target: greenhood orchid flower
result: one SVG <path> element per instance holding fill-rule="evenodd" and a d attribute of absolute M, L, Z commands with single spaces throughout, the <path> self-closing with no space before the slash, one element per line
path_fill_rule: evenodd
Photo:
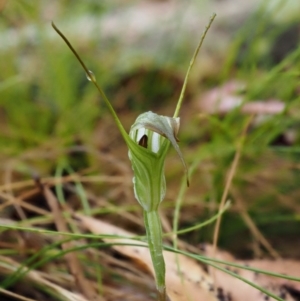
<path fill-rule="evenodd" d="M 129 137 L 140 146 L 138 149 L 129 147 L 129 157 L 131 161 L 134 174 L 133 180 L 135 197 L 146 212 L 157 210 L 160 203 L 164 198 L 166 190 L 166 184 L 164 172 L 164 164 L 166 156 L 170 143 L 171 143 L 177 152 L 187 172 L 187 168 L 177 143 L 178 141 L 177 136 L 180 123 L 180 117 L 176 118 L 158 115 L 150 111 L 139 115 L 135 122 L 131 127 Z"/>

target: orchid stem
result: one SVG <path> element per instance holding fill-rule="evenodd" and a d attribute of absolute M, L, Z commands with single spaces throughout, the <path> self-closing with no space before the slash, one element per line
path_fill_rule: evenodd
<path fill-rule="evenodd" d="M 162 230 L 160 218 L 157 210 L 149 212 L 144 211 L 144 220 L 149 248 L 153 265 L 155 276 L 156 281 L 156 285 L 159 295 L 158 301 L 166 301 L 166 297 L 165 274 L 165 264 L 163 255 L 162 236 Z"/>
<path fill-rule="evenodd" d="M 190 73 L 200 49 L 202 45 L 208 31 L 216 16 L 215 12 L 210 18 L 209 22 L 204 31 L 202 34 L 201 38 L 196 49 L 192 58 L 189 65 L 184 81 L 180 95 L 173 117 L 178 117 L 182 104 L 183 101 L 186 88 Z"/>
<path fill-rule="evenodd" d="M 51 24 L 53 28 L 64 41 L 75 56 L 78 61 L 84 70 L 89 81 L 91 81 L 97 89 L 108 108 L 114 119 L 115 120 L 118 127 L 124 138 L 127 134 L 118 117 L 110 102 L 102 89 L 98 84 L 94 75 L 86 66 L 74 48 L 69 41 L 64 35 L 57 27 L 54 23 L 53 21 Z"/>

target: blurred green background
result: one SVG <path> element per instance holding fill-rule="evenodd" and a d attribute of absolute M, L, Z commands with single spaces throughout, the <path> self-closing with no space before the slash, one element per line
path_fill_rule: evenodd
<path fill-rule="evenodd" d="M 141 112 L 150 110 L 172 116 L 179 95 L 187 67 L 203 30 L 213 12 L 217 12 L 217 18 L 209 32 L 191 75 L 181 116 L 180 146 L 190 166 L 194 167 L 191 184 L 184 199 L 180 214 L 180 227 L 190 226 L 204 220 L 216 212 L 237 146 L 243 140 L 240 160 L 229 194 L 233 204 L 229 212 L 223 217 L 219 245 L 240 257 L 263 256 L 269 252 L 260 242 L 253 227 L 257 227 L 270 243 L 282 256 L 299 257 L 297 250 L 300 245 L 299 135 L 300 89 L 299 83 L 300 53 L 299 43 L 300 31 L 300 1 L 253 1 L 247 4 L 237 0 L 214 1 L 46 1 L 21 0 L 17 1 L 0 1 L 0 152 L 2 176 L 6 184 L 8 173 L 12 182 L 30 179 L 35 175 L 52 177 L 57 166 L 63 162 L 75 171 L 89 175 L 119 175 L 118 166 L 125 165 L 130 178 L 131 174 L 126 148 L 107 110 L 93 86 L 89 82 L 75 58 L 51 26 L 51 20 L 61 29 L 93 72 L 119 115 L 127 130 Z M 167 218 L 172 220 L 181 174 L 181 164 L 172 150 L 166 168 L 168 183 L 167 197 L 162 206 Z M 119 194 L 110 193 L 112 188 L 94 184 L 87 188 L 117 204 L 139 211 L 132 194 L 121 200 Z M 213 226 L 182 237 L 194 245 L 212 240 Z M 221 87 L 225 89 L 222 98 L 217 92 L 217 101 L 212 101 L 210 92 Z M 113 160 L 104 165 L 98 154 L 110 154 Z M 243 105 L 258 101 L 261 106 L 247 111 Z M 225 110 L 217 109 L 220 103 L 229 108 Z M 250 121 L 244 138 L 241 134 Z"/>

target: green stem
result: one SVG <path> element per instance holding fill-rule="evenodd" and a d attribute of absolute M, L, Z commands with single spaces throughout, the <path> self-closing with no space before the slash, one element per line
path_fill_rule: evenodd
<path fill-rule="evenodd" d="M 156 286 L 159 293 L 159 301 L 165 301 L 166 299 L 165 274 L 165 263 L 163 255 L 162 236 L 162 232 L 161 223 L 158 211 L 149 211 L 151 212 L 144 211 L 144 221 L 146 229 L 147 238 L 150 252 L 156 280 Z"/>
<path fill-rule="evenodd" d="M 186 74 L 181 92 L 173 117 L 178 117 L 179 115 L 179 113 L 183 100 L 187 84 L 190 73 L 200 49 L 202 45 L 206 35 L 210 27 L 216 16 L 215 12 L 211 17 L 208 24 L 205 29 L 201 37 L 198 45 L 191 60 Z"/>
<path fill-rule="evenodd" d="M 94 75 L 87 67 L 71 44 L 61 31 L 56 26 L 52 21 L 51 25 L 52 24 L 53 29 L 57 32 L 67 45 L 69 48 L 73 53 L 81 65 L 85 72 L 87 77 L 94 85 L 96 87 L 102 98 L 106 104 L 116 123 L 126 143 L 128 144 L 129 139 L 127 133 L 121 123 L 116 113 L 106 95 L 102 89 L 98 84 Z"/>

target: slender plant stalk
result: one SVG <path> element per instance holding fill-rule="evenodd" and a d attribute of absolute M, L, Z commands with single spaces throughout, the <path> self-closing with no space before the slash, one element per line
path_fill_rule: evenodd
<path fill-rule="evenodd" d="M 209 22 L 204 31 L 200 39 L 200 41 L 198 45 L 190 62 L 184 81 L 179 99 L 177 103 L 175 111 L 173 117 L 177 117 L 179 116 L 179 112 L 181 108 L 184 97 L 185 92 L 190 72 L 194 64 L 196 58 L 202 45 L 206 35 L 214 20 L 216 16 L 215 12 L 210 18 Z"/>
<path fill-rule="evenodd" d="M 73 53 L 81 65 L 84 70 L 89 81 L 91 81 L 95 86 L 96 87 L 107 106 L 115 121 L 117 125 L 117 126 L 122 134 L 127 134 L 115 111 L 112 106 L 101 87 L 99 86 L 93 73 L 93 72 L 88 69 L 76 51 L 68 40 L 64 35 L 57 27 L 54 23 L 55 22 L 50 23 L 52 24 L 53 29 L 57 32 L 67 45 Z"/>
<path fill-rule="evenodd" d="M 144 224 L 145 224 L 148 243 L 151 257 L 156 278 L 156 283 L 157 289 L 159 293 L 159 301 L 166 301 L 166 296 L 165 273 L 165 263 L 163 255 L 162 232 L 161 223 L 159 215 L 157 210 L 155 211 L 149 211 L 151 212 L 144 211 Z"/>

